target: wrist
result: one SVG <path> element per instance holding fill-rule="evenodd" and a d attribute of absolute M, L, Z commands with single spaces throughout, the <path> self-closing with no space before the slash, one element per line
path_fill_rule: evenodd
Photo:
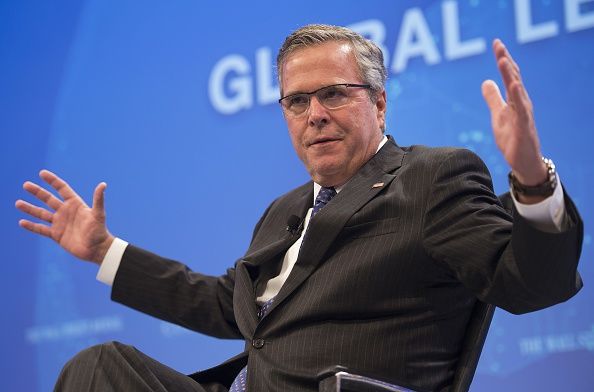
<path fill-rule="evenodd" d="M 101 244 L 97 246 L 97 251 L 95 254 L 95 256 L 91 261 L 99 265 L 101 265 L 108 251 L 112 244 L 115 239 L 115 237 L 109 233 L 107 233 L 107 236 L 105 240 L 101 242 Z"/>
<path fill-rule="evenodd" d="M 533 204 L 541 201 L 552 195 L 557 185 L 556 168 L 552 160 L 542 157 L 542 166 L 544 170 L 544 175 L 542 180 L 538 181 L 527 181 L 526 179 L 511 171 L 508 176 L 509 184 L 512 192 L 517 200 L 523 203 L 529 204 Z"/>

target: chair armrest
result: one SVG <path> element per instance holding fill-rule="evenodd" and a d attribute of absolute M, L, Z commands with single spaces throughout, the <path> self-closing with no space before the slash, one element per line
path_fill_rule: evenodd
<path fill-rule="evenodd" d="M 320 372 L 317 376 L 319 383 L 319 392 L 415 392 L 414 390 L 368 377 L 349 373 L 346 368 L 340 366 L 336 366 Z"/>

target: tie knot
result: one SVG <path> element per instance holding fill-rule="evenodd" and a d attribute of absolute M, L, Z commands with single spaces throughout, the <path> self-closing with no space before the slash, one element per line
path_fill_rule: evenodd
<path fill-rule="evenodd" d="M 322 187 L 316 197 L 312 213 L 312 218 L 318 212 L 337 194 L 336 190 L 332 187 Z"/>

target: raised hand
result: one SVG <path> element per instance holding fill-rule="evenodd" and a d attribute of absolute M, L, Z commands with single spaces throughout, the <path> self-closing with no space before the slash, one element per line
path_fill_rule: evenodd
<path fill-rule="evenodd" d="M 482 93 L 491 113 L 491 121 L 496 143 L 518 180 L 524 185 L 531 186 L 543 183 L 547 178 L 547 170 L 541 159 L 540 144 L 534 120 L 532 103 L 523 84 L 519 68 L 502 42 L 497 38 L 493 44 L 493 49 L 499 70 L 502 76 L 506 93 L 506 101 L 502 96 L 496 83 L 491 80 L 486 80 L 482 85 Z"/>
<path fill-rule="evenodd" d="M 15 204 L 16 208 L 30 216 L 49 223 L 49 225 L 38 223 L 25 219 L 19 221 L 20 226 L 35 233 L 51 238 L 63 248 L 78 258 L 100 264 L 108 250 L 114 238 L 107 230 L 105 221 L 104 192 L 107 185 L 103 182 L 98 184 L 94 192 L 92 209 L 82 199 L 66 182 L 50 171 L 42 170 L 39 176 L 61 196 L 61 200 L 39 185 L 28 181 L 23 184 L 23 188 L 52 210 L 36 206 L 23 200 L 17 200 Z"/>

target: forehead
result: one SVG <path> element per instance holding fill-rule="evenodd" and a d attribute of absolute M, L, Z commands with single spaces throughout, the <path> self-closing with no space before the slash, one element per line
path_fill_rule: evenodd
<path fill-rule="evenodd" d="M 299 49 L 289 55 L 282 65 L 281 80 L 281 88 L 284 95 L 300 92 L 312 91 L 331 84 L 342 83 L 361 83 L 359 71 L 352 47 L 349 43 L 333 41 Z"/>

